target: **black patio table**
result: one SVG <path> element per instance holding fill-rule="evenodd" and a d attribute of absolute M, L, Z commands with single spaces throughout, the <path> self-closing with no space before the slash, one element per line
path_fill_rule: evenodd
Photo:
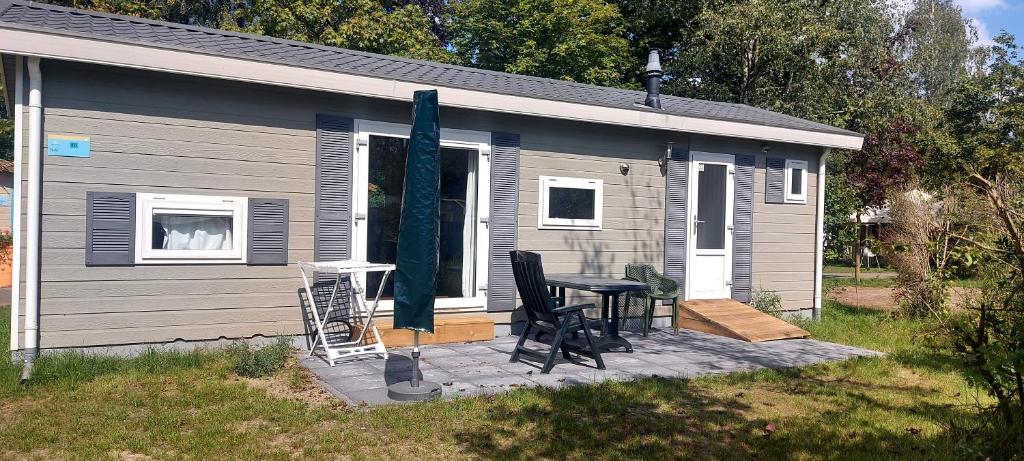
<path fill-rule="evenodd" d="M 602 349 L 609 349 L 622 346 L 628 353 L 633 351 L 631 343 L 619 335 L 619 298 L 621 294 L 630 291 L 650 290 L 649 284 L 634 281 L 597 276 L 572 274 L 549 274 L 544 277 L 547 284 L 550 288 L 552 296 L 565 303 L 565 292 L 566 288 L 597 293 L 602 296 L 602 320 L 604 324 L 606 334 L 602 335 L 597 346 Z"/>

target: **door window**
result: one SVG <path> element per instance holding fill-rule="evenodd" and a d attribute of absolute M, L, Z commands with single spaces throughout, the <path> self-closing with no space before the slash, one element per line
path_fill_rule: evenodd
<path fill-rule="evenodd" d="M 698 163 L 698 177 L 696 235 L 696 249 L 725 249 L 726 215 L 728 169 L 726 165 L 705 163 Z"/>

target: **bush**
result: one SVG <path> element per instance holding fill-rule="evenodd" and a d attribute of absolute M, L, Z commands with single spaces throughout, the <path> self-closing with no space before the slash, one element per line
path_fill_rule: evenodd
<path fill-rule="evenodd" d="M 946 308 L 948 282 L 946 280 L 946 273 L 952 262 L 955 240 L 950 237 L 951 230 L 960 228 L 953 223 L 957 204 L 954 193 L 945 194 L 941 202 L 932 196 L 915 189 L 892 194 L 889 200 L 891 224 L 884 234 L 886 244 L 884 253 L 892 268 L 897 272 L 895 296 L 904 315 L 917 318 L 944 315 Z"/>
<path fill-rule="evenodd" d="M 274 342 L 258 348 L 246 342 L 237 342 L 228 349 L 235 362 L 235 370 L 238 375 L 251 378 L 267 377 L 283 367 L 291 353 L 291 346 L 289 337 L 281 336 Z"/>
<path fill-rule="evenodd" d="M 774 291 L 760 288 L 754 292 L 751 301 L 751 305 L 756 309 L 767 314 L 777 317 L 780 317 L 782 313 L 782 300 L 780 295 Z"/>

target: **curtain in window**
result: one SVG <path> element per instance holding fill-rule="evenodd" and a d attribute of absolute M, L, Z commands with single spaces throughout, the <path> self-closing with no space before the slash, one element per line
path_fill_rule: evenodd
<path fill-rule="evenodd" d="M 463 253 L 462 276 L 462 290 L 463 296 L 470 296 L 474 294 L 476 250 L 475 240 L 476 226 L 477 192 L 477 164 L 474 151 L 470 151 L 466 185 L 465 217 L 463 229 Z"/>
<path fill-rule="evenodd" d="M 156 215 L 153 220 L 154 226 L 154 249 L 181 250 L 232 250 L 232 217 L 228 216 L 163 215 Z"/>

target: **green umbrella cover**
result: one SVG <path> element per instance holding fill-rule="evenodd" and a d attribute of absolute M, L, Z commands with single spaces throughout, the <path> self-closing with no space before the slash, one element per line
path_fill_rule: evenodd
<path fill-rule="evenodd" d="M 414 97 L 413 120 L 408 151 L 398 240 L 394 296 L 395 300 L 394 327 L 432 333 L 439 247 L 440 169 L 440 137 L 437 90 L 415 91 Z"/>

